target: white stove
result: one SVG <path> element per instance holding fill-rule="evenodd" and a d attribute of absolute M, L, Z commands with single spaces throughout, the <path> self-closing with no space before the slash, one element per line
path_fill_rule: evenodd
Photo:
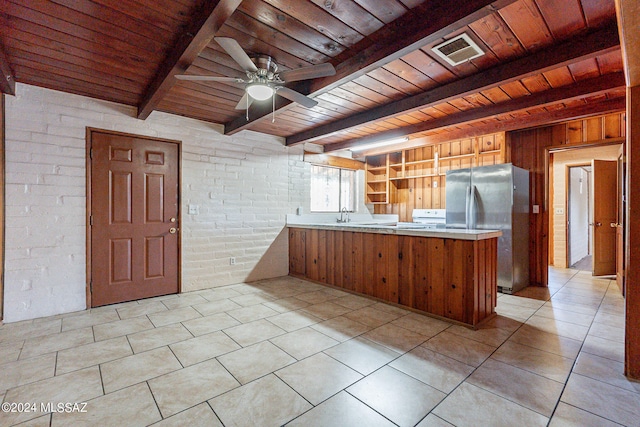
<path fill-rule="evenodd" d="M 412 219 L 414 224 L 420 224 L 421 228 L 431 229 L 446 228 L 446 209 L 414 209 L 412 215 Z"/>

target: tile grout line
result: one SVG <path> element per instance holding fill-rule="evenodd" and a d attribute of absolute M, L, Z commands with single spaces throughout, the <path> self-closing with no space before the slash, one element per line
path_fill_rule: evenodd
<path fill-rule="evenodd" d="M 155 404 L 162 421 L 168 418 L 170 417 L 165 417 L 162 412 L 152 388 L 150 387 L 149 380 L 145 380 L 144 383 L 149 391 Z M 135 386 L 136 384 L 135 384 L 131 386 Z M 143 382 L 139 383 L 138 384 L 143 384 L 141 383 Z M 177 414 L 172 414 L 175 415 Z"/>
<path fill-rule="evenodd" d="M 573 374 L 584 345 L 584 343 L 588 337 L 590 329 L 594 322 L 598 312 L 606 295 L 606 291 L 601 299 L 593 319 L 590 323 L 586 334 L 580 345 L 580 348 L 572 365 L 566 380 L 563 384 L 561 392 L 559 397 L 554 407 L 551 415 L 549 421 L 549 423 L 555 414 L 560 403 L 567 403 L 562 401 L 562 397 L 565 392 L 568 383 L 572 374 Z M 591 412 L 584 408 L 580 408 L 573 405 L 570 405 L 604 419 L 615 422 L 602 416 Z M 571 279 L 566 282 L 560 290 L 566 287 Z M 607 293 L 611 284 L 611 279 L 607 288 Z M 577 276 L 578 272 L 571 277 Z M 596 381 L 603 382 L 598 380 Z"/>
<path fill-rule="evenodd" d="M 523 322 L 517 321 L 522 324 L 517 328 L 497 347 L 495 349 L 488 357 L 484 359 L 482 363 L 476 367 L 474 367 L 473 371 L 468 374 L 457 386 L 448 393 L 446 395 L 432 410 L 427 413 L 423 419 L 427 417 L 429 414 L 433 414 L 435 416 L 448 422 L 450 422 L 445 419 L 440 417 L 436 414 L 432 412 L 439 407 L 449 396 L 463 384 L 466 383 L 469 378 L 496 352 L 519 330 L 523 327 L 530 318 L 539 310 L 544 306 L 542 305 L 537 309 Z M 552 418 L 558 403 L 560 400 L 563 392 L 561 392 L 554 408 L 549 417 L 539 413 L 538 411 L 534 410 L 523 405 L 510 399 L 504 397 L 495 393 L 494 392 L 483 387 L 471 384 L 496 396 L 500 398 L 504 399 L 521 407 L 525 409 L 536 413 L 546 418 L 548 418 L 547 425 L 549 424 Z M 517 367 L 509 364 L 515 368 L 524 370 L 525 371 L 540 376 L 539 374 L 526 370 Z M 450 328 L 447 328 L 436 335 L 436 336 L 445 331 Z M 564 383 L 565 387 L 569 376 L 568 374 L 567 379 Z M 544 300 L 547 302 L 551 300 L 551 295 L 548 300 Z M 546 377 L 541 376 L 545 379 Z M 522 306 L 520 307 L 527 308 Z M 446 357 L 450 356 L 445 355 Z M 564 385 L 563 390 L 564 392 Z"/>

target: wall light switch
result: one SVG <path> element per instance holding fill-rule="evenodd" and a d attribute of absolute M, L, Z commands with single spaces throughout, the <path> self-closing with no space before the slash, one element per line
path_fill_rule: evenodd
<path fill-rule="evenodd" d="M 199 207 L 198 205 L 190 204 L 188 206 L 188 214 L 191 215 L 198 215 L 199 213 Z"/>
<path fill-rule="evenodd" d="M 540 206 L 538 205 L 533 205 L 533 213 L 535 214 L 540 213 Z"/>

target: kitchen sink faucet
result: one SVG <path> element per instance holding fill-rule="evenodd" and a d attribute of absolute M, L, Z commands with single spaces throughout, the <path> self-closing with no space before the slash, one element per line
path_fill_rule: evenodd
<path fill-rule="evenodd" d="M 340 218 L 336 221 L 340 223 L 345 223 L 350 222 L 349 213 L 349 212 L 346 207 L 343 207 L 340 212 Z M 344 220 L 343 218 L 343 214 L 346 214 L 346 218 Z"/>

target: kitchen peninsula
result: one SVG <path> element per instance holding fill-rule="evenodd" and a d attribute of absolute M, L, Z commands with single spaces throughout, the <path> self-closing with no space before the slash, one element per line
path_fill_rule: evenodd
<path fill-rule="evenodd" d="M 493 316 L 497 297 L 497 241 L 501 231 L 452 229 L 427 229 L 405 228 L 401 225 L 332 223 L 334 224 L 289 224 L 289 244 L 290 274 L 357 293 L 371 296 L 386 301 L 473 326 Z"/>

